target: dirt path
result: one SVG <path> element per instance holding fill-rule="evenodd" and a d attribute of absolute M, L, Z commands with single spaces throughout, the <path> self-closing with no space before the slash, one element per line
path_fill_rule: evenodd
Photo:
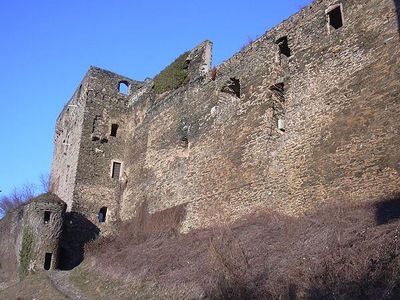
<path fill-rule="evenodd" d="M 54 287 L 67 298 L 73 300 L 91 300 L 91 298 L 90 298 L 85 295 L 77 288 L 70 282 L 69 277 L 70 271 L 49 271 L 51 272 L 47 272 L 47 274 Z"/>

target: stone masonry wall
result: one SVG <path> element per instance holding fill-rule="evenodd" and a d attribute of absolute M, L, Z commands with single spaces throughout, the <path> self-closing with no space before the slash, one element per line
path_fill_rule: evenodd
<path fill-rule="evenodd" d="M 267 208 L 290 214 L 298 215 L 327 201 L 367 201 L 385 197 L 399 189 L 399 124 L 398 87 L 399 39 L 395 6 L 392 1 L 369 1 L 365 3 L 349 0 L 343 2 L 344 27 L 328 32 L 325 10 L 333 3 L 326 1 L 317 1 L 278 26 L 218 67 L 218 73 L 215 81 L 206 78 L 166 95 L 144 113 L 147 117 L 135 127 L 126 151 L 128 182 L 121 213 L 123 219 L 131 218 L 139 204 L 145 200 L 149 203 L 149 209 L 153 212 L 188 202 L 188 214 L 182 230 L 209 225 L 214 221 L 228 221 L 261 208 Z M 286 35 L 292 56 L 287 58 L 280 54 L 276 41 Z M 277 119 L 285 119 L 285 132 L 278 130 Z M 239 79 L 240 95 L 235 95 L 234 81 Z M 138 104 L 150 101 L 147 94 Z M 283 84 L 283 94 L 275 89 Z M 181 141 L 186 135 L 187 143 Z"/>
<path fill-rule="evenodd" d="M 74 189 L 74 201 L 72 209 L 85 215 L 90 221 L 99 225 L 102 230 L 109 221 L 116 221 L 119 216 L 120 196 L 123 190 L 126 177 L 124 173 L 124 162 L 125 140 L 128 123 L 127 118 L 129 110 L 129 94 L 133 93 L 144 84 L 92 66 L 88 76 L 86 105 L 80 143 L 80 152 L 76 176 L 76 181 Z M 120 180 L 111 178 L 112 166 L 113 161 L 123 163 L 120 175 Z M 99 209 L 107 206 L 106 222 L 100 225 L 97 219 Z M 118 91 L 121 83 L 128 85 L 130 89 L 126 95 Z M 111 136 L 111 127 L 113 123 L 118 125 L 116 136 Z"/>
<path fill-rule="evenodd" d="M 85 77 L 71 99 L 66 105 L 57 120 L 54 141 L 54 148 L 51 177 L 51 190 L 67 203 L 69 211 L 71 210 L 73 199 L 73 194 L 75 183 L 75 179 L 79 155 L 80 155 L 80 145 L 83 121 L 86 102 L 87 86 L 87 77 Z"/>
<path fill-rule="evenodd" d="M 31 262 L 30 267 L 33 271 L 42 270 L 44 269 L 46 253 L 51 253 L 51 258 L 50 269 L 56 269 L 58 266 L 58 261 L 59 247 L 66 207 L 65 203 L 55 196 L 51 195 L 43 195 L 33 200 L 24 207 L 24 229 L 29 229 L 34 238 L 34 255 Z M 47 213 L 49 217 L 48 221 L 45 220 L 45 213 Z"/>
<path fill-rule="evenodd" d="M 130 219 L 145 200 L 151 213 L 187 203 L 187 215 L 182 227 L 183 231 L 233 220 L 260 209 L 267 209 L 297 216 L 326 202 L 339 201 L 356 203 L 384 198 L 399 190 L 400 179 L 399 134 L 399 48 L 398 0 L 341 1 L 317 0 L 277 26 L 217 67 L 217 71 L 210 71 L 211 57 L 211 43 L 206 41 L 191 51 L 187 59 L 190 79 L 187 85 L 160 95 L 154 95 L 151 80 L 142 83 L 93 67 L 85 79 L 86 106 L 80 131 L 79 157 L 74 185 L 66 182 L 65 190 L 73 189 L 73 210 L 84 213 L 93 223 L 101 207 L 108 207 L 108 220 Z M 328 25 L 328 11 L 339 7 L 342 11 L 343 27 L 336 29 Z M 112 161 L 122 162 L 122 172 L 118 181 L 111 178 Z M 64 163 L 54 162 L 53 167 L 54 178 L 62 177 L 65 171 Z M 123 80 L 131 86 L 129 96 L 118 93 L 117 86 Z M 119 124 L 117 137 L 110 137 L 110 127 L 114 122 Z M 55 160 L 62 156 L 56 150 Z"/>
<path fill-rule="evenodd" d="M 19 246 L 21 242 L 22 237 L 23 219 L 23 208 L 18 209 L 13 211 L 6 214 L 0 221 L 0 285 L 10 280 L 16 280 L 18 277 L 18 275 Z"/>
<path fill-rule="evenodd" d="M 8 212 L 4 218 L 0 220 L 0 282 L 4 282 L 18 278 L 18 275 L 26 274 L 44 269 L 45 257 L 46 253 L 52 253 L 49 269 L 55 269 L 58 265 L 58 261 L 59 247 L 63 223 L 66 204 L 53 194 L 44 194 L 31 200 L 25 204 L 12 211 Z M 21 253 L 24 243 L 31 246 L 31 251 L 25 252 L 24 257 L 25 263 L 21 262 Z M 26 234 L 28 232 L 30 236 L 28 242 Z M 44 218 L 47 213 L 48 219 Z M 27 268 L 22 271 L 21 268 Z"/>

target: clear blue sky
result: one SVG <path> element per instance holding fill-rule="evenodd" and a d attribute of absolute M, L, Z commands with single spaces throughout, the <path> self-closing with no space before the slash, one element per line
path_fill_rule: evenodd
<path fill-rule="evenodd" d="M 28 183 L 37 183 L 39 175 L 50 171 L 53 147 L 53 136 L 55 120 L 63 106 L 70 97 L 90 65 L 95 65 L 138 80 L 154 76 L 180 54 L 207 39 L 214 41 L 213 64 L 218 64 L 232 55 L 251 39 L 255 38 L 311 2 L 310 0 L 204 0 L 200 1 L 164 0 L 111 1 L 107 0 L 64 0 L 12 0 L 0 2 L 0 124 L 1 128 L 0 167 L 0 196 L 9 193 L 13 187 Z"/>

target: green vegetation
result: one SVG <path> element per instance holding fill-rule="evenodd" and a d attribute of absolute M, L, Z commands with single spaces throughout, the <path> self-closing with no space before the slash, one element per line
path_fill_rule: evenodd
<path fill-rule="evenodd" d="M 21 277 L 25 277 L 29 272 L 29 266 L 30 262 L 33 258 L 34 252 L 34 245 L 33 236 L 29 228 L 30 227 L 25 227 L 24 230 L 23 235 L 22 246 L 20 252 L 20 263 L 19 272 Z"/>
<path fill-rule="evenodd" d="M 167 91 L 176 89 L 188 83 L 189 78 L 188 75 L 188 63 L 186 59 L 190 52 L 186 52 L 180 56 L 170 65 L 158 74 L 154 79 L 154 90 L 156 94 L 161 94 Z"/>

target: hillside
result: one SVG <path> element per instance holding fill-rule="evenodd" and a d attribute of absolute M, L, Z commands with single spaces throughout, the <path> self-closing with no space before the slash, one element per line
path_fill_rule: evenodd
<path fill-rule="evenodd" d="M 195 231 L 188 234 L 179 234 L 176 227 L 182 217 L 180 209 L 167 211 L 163 214 L 149 215 L 145 213 L 131 222 L 118 225 L 118 235 L 97 240 L 86 246 L 84 264 L 72 271 L 70 281 L 91 299 L 201 299 L 397 299 L 400 292 L 400 258 L 399 254 L 400 196 L 396 195 L 391 198 L 368 204 L 343 206 L 339 205 L 325 206 L 315 213 L 296 218 L 261 212 L 229 225 Z M 0 295 L 6 295 L 6 289 Z"/>

